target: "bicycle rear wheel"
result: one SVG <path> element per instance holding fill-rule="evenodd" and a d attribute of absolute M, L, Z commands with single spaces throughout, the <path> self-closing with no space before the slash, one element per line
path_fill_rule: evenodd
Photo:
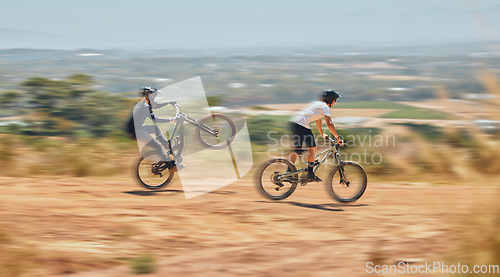
<path fill-rule="evenodd" d="M 289 160 L 282 158 L 275 158 L 267 161 L 261 166 L 257 172 L 256 185 L 257 189 L 261 195 L 272 200 L 281 200 L 290 196 L 296 188 L 298 181 L 298 173 L 286 177 L 280 176 L 284 173 L 289 172 L 296 172 L 296 168 Z"/>
<path fill-rule="evenodd" d="M 201 144 L 207 147 L 215 149 L 221 149 L 231 144 L 236 134 L 236 128 L 234 123 L 229 117 L 219 114 L 214 114 L 198 121 L 199 125 L 207 127 L 217 132 L 217 136 L 208 132 L 201 127 L 196 128 L 196 134 Z"/>
<path fill-rule="evenodd" d="M 362 196 L 366 189 L 367 183 L 367 176 L 365 171 L 362 166 L 354 162 L 346 162 L 342 165 L 339 165 L 332 170 L 325 183 L 327 192 L 334 200 L 341 202 L 353 202 L 357 200 Z"/>
<path fill-rule="evenodd" d="M 137 162 L 135 175 L 140 184 L 144 187 L 148 189 L 156 190 L 166 186 L 170 183 L 174 176 L 174 172 L 170 172 L 164 163 L 160 161 L 159 156 L 154 152 L 150 152 L 139 158 L 138 162 Z"/>

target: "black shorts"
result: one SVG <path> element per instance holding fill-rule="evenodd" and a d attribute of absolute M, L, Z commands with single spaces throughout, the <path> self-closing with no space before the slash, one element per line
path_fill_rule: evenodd
<path fill-rule="evenodd" d="M 311 148 L 316 146 L 316 145 L 313 133 L 312 133 L 311 129 L 306 128 L 294 122 L 291 122 L 290 124 L 292 136 L 291 139 L 291 147 L 294 148 L 302 148 L 303 143 L 305 142 L 306 148 Z"/>

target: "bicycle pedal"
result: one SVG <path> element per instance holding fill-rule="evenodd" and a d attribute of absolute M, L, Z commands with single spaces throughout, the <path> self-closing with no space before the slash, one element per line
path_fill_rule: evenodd
<path fill-rule="evenodd" d="M 170 173 L 177 172 L 181 170 L 185 167 L 185 164 L 181 164 L 179 165 L 175 165 L 169 169 L 169 171 Z"/>
<path fill-rule="evenodd" d="M 307 178 L 307 181 L 310 182 L 322 182 L 322 179 L 321 179 L 316 176 L 315 178 Z"/>

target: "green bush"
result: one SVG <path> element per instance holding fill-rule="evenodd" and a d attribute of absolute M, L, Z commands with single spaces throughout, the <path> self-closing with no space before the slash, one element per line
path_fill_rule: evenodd
<path fill-rule="evenodd" d="M 146 274 L 155 272 L 156 268 L 156 263 L 154 258 L 153 255 L 149 254 L 143 254 L 139 256 L 131 259 L 130 260 L 130 264 L 132 269 L 132 273 L 135 274 Z"/>
<path fill-rule="evenodd" d="M 408 106 L 403 109 L 399 109 L 379 116 L 381 118 L 393 118 L 416 119 L 453 119 L 453 117 L 445 113 L 433 110 L 425 109 L 421 108 L 409 107 Z"/>
<path fill-rule="evenodd" d="M 409 128 L 413 131 L 421 135 L 427 139 L 431 141 L 436 141 L 442 139 L 444 136 L 444 134 L 439 127 L 434 126 L 426 124 L 403 123 L 402 123 L 395 123 L 392 125 L 396 125 L 405 126 Z"/>
<path fill-rule="evenodd" d="M 289 134 L 289 125 L 288 121 L 289 117 L 277 116 L 258 116 L 247 119 L 247 124 L 249 131 L 250 138 L 253 143 L 260 145 L 265 145 L 269 143 L 273 143 L 272 139 L 268 138 L 270 137 L 278 139 L 283 135 Z"/>
<path fill-rule="evenodd" d="M 381 102 L 374 101 L 370 101 L 348 102 L 343 102 L 339 101 L 341 102 L 336 103 L 334 107 L 340 109 L 348 108 L 351 109 L 405 109 L 409 107 L 409 106 L 402 104 L 394 102 L 390 102 L 380 101 Z"/>
<path fill-rule="evenodd" d="M 250 108 L 253 110 L 265 110 L 263 111 L 267 110 L 271 110 L 271 109 L 266 107 L 260 106 L 254 106 Z"/>

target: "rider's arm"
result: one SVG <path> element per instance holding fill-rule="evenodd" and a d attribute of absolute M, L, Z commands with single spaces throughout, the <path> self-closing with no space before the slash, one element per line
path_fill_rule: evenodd
<path fill-rule="evenodd" d="M 155 115 L 155 122 L 158 123 L 168 123 L 172 121 L 175 121 L 175 118 L 165 118 L 159 117 Z M 175 101 L 168 101 L 166 102 L 157 104 L 156 102 L 153 106 L 154 109 L 157 109 L 163 107 L 167 105 L 173 104 L 177 104 L 177 102 Z"/>
<path fill-rule="evenodd" d="M 325 114 L 325 121 L 329 129 L 332 134 L 336 139 L 340 144 L 342 140 L 340 139 L 330 116 L 326 116 Z"/>
<path fill-rule="evenodd" d="M 156 116 L 156 118 L 155 122 L 158 123 L 168 123 L 172 121 L 175 121 L 175 118 L 164 118 Z"/>
<path fill-rule="evenodd" d="M 163 107 L 167 105 L 174 104 L 178 103 L 175 101 L 166 101 L 168 102 L 161 103 L 157 103 L 155 102 L 153 106 L 154 109 L 158 109 Z"/>
<path fill-rule="evenodd" d="M 156 116 L 153 111 L 152 107 L 148 105 L 148 103 L 145 104 L 148 106 L 149 112 L 149 118 L 155 123 L 167 123 L 175 120 L 175 118 L 164 118 Z"/>
<path fill-rule="evenodd" d="M 324 134 L 322 128 L 322 122 L 321 118 L 316 120 L 316 125 L 320 135 L 323 137 L 324 137 Z"/>

